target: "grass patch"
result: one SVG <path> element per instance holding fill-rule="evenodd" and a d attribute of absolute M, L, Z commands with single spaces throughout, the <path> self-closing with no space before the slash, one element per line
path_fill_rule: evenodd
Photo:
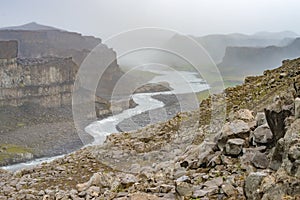
<path fill-rule="evenodd" d="M 10 144 L 6 144 L 8 145 L 1 145 L 1 148 L 7 152 L 8 153 L 16 154 L 17 153 L 27 153 L 31 151 L 27 148 L 21 146 Z"/>
<path fill-rule="evenodd" d="M 8 160 L 13 159 L 20 156 L 22 154 L 28 153 L 32 153 L 32 151 L 30 149 L 20 146 L 12 144 L 3 144 L 1 145 L 0 146 L 0 164 Z"/>

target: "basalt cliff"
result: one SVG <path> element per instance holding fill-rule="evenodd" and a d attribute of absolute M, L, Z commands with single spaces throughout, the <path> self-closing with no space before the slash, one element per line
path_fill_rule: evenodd
<path fill-rule="evenodd" d="M 280 68 L 265 71 L 262 76 L 247 77 L 244 84 L 236 87 L 228 88 L 222 94 L 214 95 L 202 102 L 199 109 L 192 112 L 178 113 L 175 117 L 168 121 L 146 127 L 140 130 L 109 135 L 103 145 L 87 147 L 49 163 L 45 163 L 32 169 L 26 169 L 13 173 L 2 170 L 0 174 L 0 198 L 5 199 L 117 199 L 121 200 L 130 199 L 237 199 L 300 199 L 300 128 L 299 124 L 300 110 L 300 59 L 284 61 Z M 217 114 L 211 109 L 212 99 L 216 100 L 216 106 L 226 103 L 226 118 L 224 122 L 220 119 L 211 123 L 212 114 Z"/>
<path fill-rule="evenodd" d="M 0 41 L 0 150 L 0 165 L 24 161 L 43 156 L 50 156 L 73 151 L 82 146 L 82 143 L 77 135 L 73 124 L 72 111 L 72 95 L 74 82 L 79 66 L 76 62 L 76 55 L 66 49 L 55 37 L 62 39 L 66 43 L 70 43 L 74 42 L 73 47 L 88 48 L 90 49 L 101 41 L 96 39 L 90 40 L 78 34 L 65 32 L 58 30 L 51 30 L 56 32 L 53 37 L 49 39 L 49 30 L 36 31 L 22 30 L 0 30 L 0 38 L 5 39 L 15 39 Z M 122 73 L 117 63 L 115 52 L 104 45 L 100 43 L 100 48 L 105 54 L 105 56 L 110 58 L 115 61 L 106 69 L 101 84 L 102 88 L 96 91 L 96 109 L 99 117 L 107 116 L 111 113 L 108 95 L 105 91 L 110 91 Z M 57 57 L 61 50 L 67 54 L 61 54 L 72 57 Z M 43 55 L 36 55 L 37 51 Z M 80 54 L 84 59 L 85 54 Z M 61 136 L 61 140 L 55 140 Z M 24 53 L 25 48 L 28 52 Z M 88 53 L 89 49 L 84 52 Z"/>

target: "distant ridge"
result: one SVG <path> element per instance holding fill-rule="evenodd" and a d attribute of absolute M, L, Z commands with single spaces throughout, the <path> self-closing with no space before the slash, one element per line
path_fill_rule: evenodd
<path fill-rule="evenodd" d="M 62 30 L 60 29 L 49 26 L 42 25 L 35 22 L 30 22 L 32 23 L 28 23 L 23 25 L 18 26 L 14 26 L 8 27 L 0 28 L 0 30 L 23 30 L 34 31 L 51 30 Z"/>
<path fill-rule="evenodd" d="M 275 39 L 278 38 L 294 38 L 299 36 L 299 34 L 291 31 L 285 31 L 277 32 L 273 32 L 261 31 L 263 32 L 258 32 L 254 34 L 254 36 L 263 37 L 267 37 Z"/>

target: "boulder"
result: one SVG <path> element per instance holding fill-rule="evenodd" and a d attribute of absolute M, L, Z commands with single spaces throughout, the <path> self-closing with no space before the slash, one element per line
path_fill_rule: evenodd
<path fill-rule="evenodd" d="M 271 142 L 272 142 L 273 136 L 273 135 L 268 125 L 267 124 L 263 124 L 265 125 L 262 125 L 256 128 L 253 133 L 253 139 L 254 143 L 261 144 L 267 144 Z"/>
<path fill-rule="evenodd" d="M 272 143 L 274 146 L 279 139 L 284 137 L 286 131 L 285 128 L 285 119 L 291 115 L 292 114 L 290 110 L 288 109 L 283 108 L 283 106 L 281 106 L 280 102 L 278 99 L 279 102 L 275 103 L 274 106 L 270 106 L 270 107 L 264 110 L 266 116 L 267 122 L 273 135 Z"/>
<path fill-rule="evenodd" d="M 192 196 L 193 192 L 193 190 L 192 185 L 186 182 L 175 182 L 176 189 L 175 187 L 175 189 L 178 194 L 183 197 L 186 197 L 187 198 Z"/>
<path fill-rule="evenodd" d="M 266 154 L 265 153 L 257 152 L 256 152 L 253 157 L 251 161 L 251 162 L 256 168 L 265 169 L 268 167 L 269 163 L 269 161 Z"/>
<path fill-rule="evenodd" d="M 179 162 L 180 162 L 180 166 L 189 169 L 196 169 L 203 166 L 205 167 L 215 155 L 214 156 L 215 153 L 213 149 L 216 145 L 215 143 L 211 142 L 204 141 L 199 145 L 192 145 L 187 148 L 186 151 L 183 156 L 182 156 L 176 161 Z"/>
<path fill-rule="evenodd" d="M 219 188 L 215 186 L 215 187 L 202 188 L 202 189 L 198 187 L 194 188 L 193 194 L 192 197 L 195 198 L 200 198 L 206 196 L 212 195 L 218 193 Z"/>
<path fill-rule="evenodd" d="M 245 139 L 249 137 L 250 130 L 251 130 L 248 124 L 248 123 L 245 122 L 241 120 L 234 120 L 234 121 L 226 123 L 222 128 L 221 132 L 215 137 L 215 139 L 217 142 L 218 148 L 222 150 L 224 147 L 228 139 L 239 138 Z"/>
<path fill-rule="evenodd" d="M 236 119 L 238 120 L 242 120 L 246 122 L 249 122 L 254 120 L 253 112 L 247 109 L 241 109 L 235 112 L 230 114 L 229 119 L 232 121 Z"/>
<path fill-rule="evenodd" d="M 221 187 L 224 193 L 229 197 L 230 197 L 234 196 L 237 192 L 235 188 L 229 183 L 226 183 L 221 186 Z"/>
<path fill-rule="evenodd" d="M 235 156 L 239 156 L 242 152 L 243 147 L 245 143 L 245 140 L 237 138 L 235 139 L 229 139 L 226 144 L 225 147 L 225 153 L 226 155 Z"/>
<path fill-rule="evenodd" d="M 296 119 L 300 118 L 300 98 L 298 97 L 297 97 L 294 102 L 295 117 Z"/>
<path fill-rule="evenodd" d="M 259 126 L 263 125 L 267 123 L 265 113 L 263 112 L 258 112 L 256 115 L 255 119 L 257 127 L 258 126 Z"/>
<path fill-rule="evenodd" d="M 284 138 L 283 143 L 284 150 L 283 159 L 283 163 L 282 165 L 286 171 L 290 176 L 294 176 L 300 179 L 300 119 L 296 119 L 291 125 Z"/>
<path fill-rule="evenodd" d="M 284 155 L 284 140 L 282 139 L 280 139 L 276 144 L 274 148 L 273 148 L 271 153 L 270 156 L 271 159 L 270 160 L 269 168 L 274 170 L 278 170 L 282 163 Z"/>
<path fill-rule="evenodd" d="M 160 198 L 154 195 L 149 194 L 145 193 L 141 193 L 140 192 L 136 193 L 129 195 L 131 200 L 159 200 Z M 126 199 L 128 199 L 127 197 Z"/>
<path fill-rule="evenodd" d="M 214 178 L 205 182 L 204 185 L 205 186 L 209 188 L 217 186 L 218 187 L 220 187 L 223 183 L 223 178 L 221 177 L 216 177 L 218 178 Z"/>
<path fill-rule="evenodd" d="M 252 200 L 261 199 L 262 195 L 261 191 L 260 190 L 260 186 L 263 179 L 263 178 L 267 176 L 267 174 L 260 172 L 251 172 L 247 178 L 246 178 L 245 182 L 244 191 L 246 196 L 248 200 Z"/>

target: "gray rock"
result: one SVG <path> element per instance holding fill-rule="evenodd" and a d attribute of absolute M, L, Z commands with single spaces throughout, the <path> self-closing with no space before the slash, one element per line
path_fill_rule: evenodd
<path fill-rule="evenodd" d="M 193 192 L 193 190 L 192 185 L 186 182 L 176 182 L 176 186 L 175 187 L 177 188 L 175 188 L 177 192 L 179 195 L 187 198 L 192 196 Z"/>
<path fill-rule="evenodd" d="M 160 186 L 160 192 L 163 193 L 168 193 L 175 189 L 175 186 L 171 185 L 163 184 Z"/>
<path fill-rule="evenodd" d="M 225 147 L 225 154 L 228 155 L 233 156 L 237 156 L 241 154 L 242 152 L 243 146 L 245 142 L 245 140 L 237 138 L 235 139 L 229 139 L 226 144 Z"/>
<path fill-rule="evenodd" d="M 291 116 L 291 112 L 289 109 L 285 109 L 280 100 L 278 100 L 268 108 L 264 110 L 266 116 L 267 122 L 273 135 L 273 144 L 274 146 L 279 139 L 284 137 L 286 131 L 285 128 L 285 119 L 290 116 Z"/>
<path fill-rule="evenodd" d="M 126 174 L 122 177 L 121 178 L 121 184 L 125 186 L 125 187 L 129 187 L 135 183 L 139 181 L 137 179 L 134 175 L 130 174 Z"/>
<path fill-rule="evenodd" d="M 210 191 L 211 190 L 203 189 L 197 189 L 199 190 L 195 190 L 193 193 L 192 197 L 195 198 L 199 198 L 203 197 L 209 193 Z"/>
<path fill-rule="evenodd" d="M 259 126 L 263 125 L 267 123 L 265 113 L 263 112 L 258 112 L 256 115 L 255 122 L 256 120 L 256 125 Z"/>
<path fill-rule="evenodd" d="M 249 175 L 246 179 L 244 188 L 247 199 L 252 200 L 261 199 L 262 195 L 260 189 L 260 185 L 263 178 L 267 176 L 267 174 L 260 172 L 253 172 L 249 174 Z"/>
<path fill-rule="evenodd" d="M 256 152 L 253 157 L 251 161 L 251 162 L 256 168 L 265 169 L 268 167 L 269 163 L 269 161 L 266 155 L 266 154 L 260 152 Z"/>
<path fill-rule="evenodd" d="M 184 176 L 180 177 L 175 181 L 177 182 L 190 182 L 190 180 L 191 182 L 190 177 L 184 175 Z"/>
<path fill-rule="evenodd" d="M 275 147 L 273 148 L 271 153 L 270 154 L 270 161 L 269 168 L 275 170 L 275 171 L 278 170 L 282 163 L 284 155 L 284 139 L 282 138 L 277 142 Z"/>
<path fill-rule="evenodd" d="M 229 119 L 232 121 L 236 119 L 246 121 L 244 122 L 249 122 L 254 120 L 253 112 L 247 109 L 241 109 L 235 112 L 230 114 Z"/>
<path fill-rule="evenodd" d="M 94 186 L 90 186 L 92 187 L 88 188 L 87 193 L 87 195 L 90 195 L 92 197 L 98 197 L 100 193 L 100 187 Z"/>
<path fill-rule="evenodd" d="M 295 117 L 296 119 L 300 118 L 300 98 L 298 97 L 297 97 L 294 102 L 295 112 Z"/>
<path fill-rule="evenodd" d="M 222 188 L 223 192 L 229 197 L 231 197 L 235 195 L 237 193 L 235 188 L 229 183 L 224 183 L 226 184 L 223 184 L 221 188 Z"/>
<path fill-rule="evenodd" d="M 207 188 L 218 186 L 216 187 L 220 187 L 223 183 L 223 179 L 222 177 L 218 177 L 216 178 L 215 178 L 205 182 L 204 185 L 205 186 L 209 187 Z"/>
<path fill-rule="evenodd" d="M 273 136 L 273 135 L 268 125 L 267 124 L 263 124 L 265 125 L 262 125 L 256 128 L 253 133 L 253 139 L 255 143 L 262 144 L 267 144 L 271 142 L 272 142 Z"/>
<path fill-rule="evenodd" d="M 215 140 L 217 141 L 217 146 L 218 144 L 219 149 L 223 149 L 228 139 L 239 138 L 247 139 L 245 138 L 249 137 L 249 135 L 251 128 L 250 130 L 249 124 L 241 120 L 234 120 L 233 122 L 229 122 L 227 123 L 223 126 L 220 134 L 216 136 Z"/>

